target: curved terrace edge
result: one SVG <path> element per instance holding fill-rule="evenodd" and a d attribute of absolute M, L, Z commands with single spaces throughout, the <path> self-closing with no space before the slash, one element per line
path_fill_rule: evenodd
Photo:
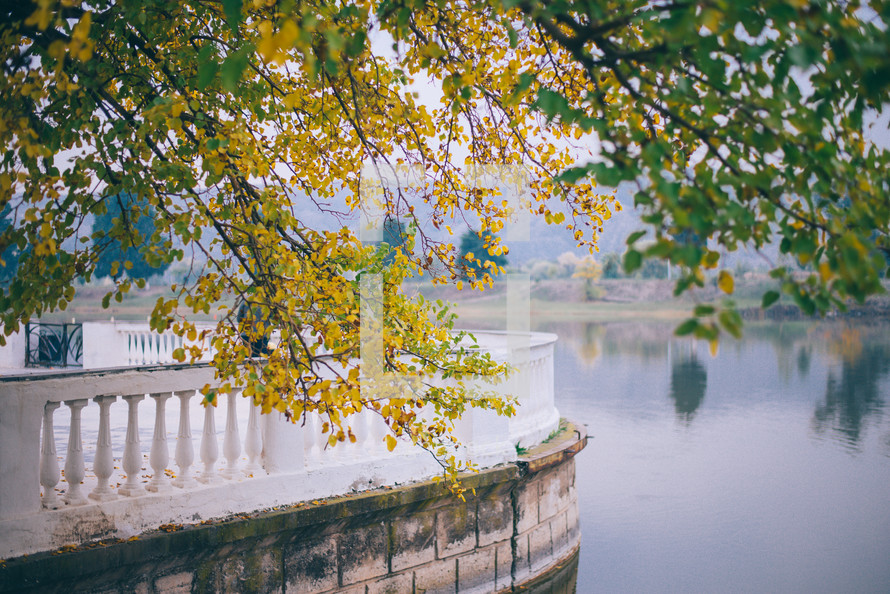
<path fill-rule="evenodd" d="M 430 480 L 234 516 L 218 522 L 163 527 L 128 540 L 92 544 L 8 560 L 0 568 L 0 590 L 76 591 L 81 590 L 168 592 L 231 591 L 313 591 L 472 592 L 513 591 L 560 567 L 580 546 L 574 457 L 588 442 L 585 427 L 562 420 L 559 433 L 549 441 L 531 449 L 517 460 L 461 477 L 471 491 L 462 502 L 436 481 Z"/>

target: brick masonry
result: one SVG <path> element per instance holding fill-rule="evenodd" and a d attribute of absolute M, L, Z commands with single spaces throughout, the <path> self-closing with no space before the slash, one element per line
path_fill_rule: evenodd
<path fill-rule="evenodd" d="M 528 452 L 517 463 L 499 466 L 463 478 L 464 486 L 476 490 L 461 501 L 433 480 L 269 511 L 245 514 L 231 520 L 185 527 L 178 531 L 149 533 L 131 541 L 82 546 L 72 551 L 41 554 L 0 562 L 0 591 L 185 593 L 221 591 L 248 592 L 445 593 L 454 594 L 511 591 L 552 571 L 565 572 L 565 560 L 571 558 L 580 542 L 573 456 L 587 443 L 584 430 L 568 423 L 559 437 Z"/>

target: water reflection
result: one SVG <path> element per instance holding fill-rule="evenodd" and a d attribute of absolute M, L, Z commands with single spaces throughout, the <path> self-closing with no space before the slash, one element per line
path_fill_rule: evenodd
<path fill-rule="evenodd" d="M 717 592 L 721 591 L 890 592 L 890 491 L 890 415 L 883 413 L 890 393 L 890 325 L 871 322 L 867 324 L 821 323 L 748 324 L 742 341 L 723 340 L 718 357 L 710 357 L 706 344 L 674 337 L 672 324 L 570 322 L 537 327 L 558 334 L 555 376 L 560 413 L 587 425 L 592 442 L 577 458 L 576 484 L 581 514 L 582 541 L 577 592 Z M 594 343 L 599 351 L 592 363 L 586 356 Z M 678 421 L 691 429 L 677 431 Z"/>
<path fill-rule="evenodd" d="M 792 322 L 761 324 L 751 325 L 745 328 L 746 339 L 750 339 L 767 342 L 772 347 L 780 376 L 784 384 L 790 382 L 796 369 L 802 378 L 809 374 L 809 353 L 802 353 L 797 347 L 808 348 L 810 337 L 813 327 L 810 322 Z M 796 359 L 794 356 L 796 349 L 797 353 Z"/>
<path fill-rule="evenodd" d="M 766 367 L 776 370 L 776 385 L 789 387 L 815 373 L 814 380 L 822 382 L 822 388 L 815 388 L 814 396 L 824 391 L 825 399 L 813 403 L 812 428 L 818 436 L 832 435 L 847 447 L 857 448 L 865 424 L 884 409 L 884 398 L 880 391 L 880 382 L 890 371 L 890 329 L 886 323 L 859 325 L 838 322 L 819 324 L 795 321 L 784 323 L 748 324 L 742 342 L 725 338 L 721 346 L 727 353 L 719 358 L 727 365 L 732 357 L 746 367 L 739 376 L 761 374 Z M 537 325 L 538 330 L 558 333 L 561 344 L 568 346 L 581 363 L 604 371 L 616 361 L 636 360 L 640 369 L 660 366 L 669 372 L 669 381 L 659 393 L 667 393 L 677 419 L 686 425 L 690 424 L 702 407 L 708 390 L 708 362 L 714 360 L 707 354 L 700 355 L 694 340 L 673 337 L 673 325 L 652 323 L 550 322 Z M 768 349 L 758 348 L 756 359 L 750 359 L 754 345 L 765 345 Z M 726 394 L 714 394 L 712 385 L 710 394 L 719 400 L 726 399 Z M 745 407 L 745 400 L 736 403 Z"/>
<path fill-rule="evenodd" d="M 854 450 L 858 449 L 865 424 L 872 415 L 879 417 L 884 405 L 884 398 L 879 389 L 880 381 L 890 370 L 890 353 L 886 345 L 871 344 L 864 346 L 860 344 L 855 357 L 845 356 L 841 364 L 840 377 L 834 372 L 829 373 L 828 381 L 824 401 L 817 405 L 814 414 L 814 426 L 817 433 L 821 435 L 829 431 L 833 433 Z"/>
<path fill-rule="evenodd" d="M 579 555 L 577 549 L 568 559 L 564 560 L 545 575 L 525 585 L 514 588 L 513 592 L 527 594 L 575 594 L 577 590 L 577 580 L 579 565 Z"/>
<path fill-rule="evenodd" d="M 663 324 L 639 323 L 632 322 L 610 323 L 584 321 L 578 322 L 547 322 L 535 324 L 534 330 L 557 333 L 561 343 L 569 345 L 583 363 L 592 364 L 602 357 L 610 357 L 616 355 L 633 355 L 646 362 L 668 359 L 668 342 L 672 335 L 673 326 Z"/>
<path fill-rule="evenodd" d="M 808 374 L 810 369 L 812 357 L 812 349 L 810 345 L 802 345 L 798 348 L 797 365 L 798 372 L 802 377 L 806 377 Z"/>
<path fill-rule="evenodd" d="M 675 358 L 672 366 L 669 398 L 673 400 L 677 419 L 688 425 L 692 420 L 704 400 L 707 384 L 707 373 L 705 368 L 699 361 L 693 350 L 690 355 Z"/>

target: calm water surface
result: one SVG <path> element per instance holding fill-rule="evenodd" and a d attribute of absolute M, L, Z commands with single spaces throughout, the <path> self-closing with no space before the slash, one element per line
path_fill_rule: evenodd
<path fill-rule="evenodd" d="M 568 322 L 540 324 L 534 329 L 558 333 L 555 374 L 558 406 L 562 416 L 587 425 L 591 441 L 576 460 L 582 535 L 576 592 L 723 592 L 890 593 L 890 324 L 798 323 L 747 325 L 743 341 L 724 340 L 716 357 L 711 357 L 706 344 L 672 337 L 673 324 Z M 61 452 L 67 442 L 67 415 L 56 415 L 56 440 Z M 168 437 L 175 435 L 178 419 L 178 401 L 168 401 Z M 147 421 L 142 424 L 142 444 L 150 443 L 152 428 Z M 201 416 L 192 417 L 193 433 L 200 435 Z M 85 408 L 84 415 L 98 415 L 98 406 Z M 116 413 L 124 416 L 126 408 L 117 402 Z M 95 444 L 95 435 L 88 434 L 84 444 Z M 114 436 L 115 443 L 123 444 L 124 434 Z M 97 417 L 83 427 L 98 427 Z M 85 446 L 88 465 L 93 452 Z"/>
<path fill-rule="evenodd" d="M 718 356 L 711 357 L 706 344 L 672 337 L 672 324 L 541 323 L 536 329 L 558 333 L 556 376 L 557 403 L 562 415 L 587 425 L 591 441 L 576 459 L 582 535 L 577 592 L 890 592 L 890 345 L 890 326 L 885 324 L 793 323 L 747 326 L 744 340 L 722 342 Z"/>

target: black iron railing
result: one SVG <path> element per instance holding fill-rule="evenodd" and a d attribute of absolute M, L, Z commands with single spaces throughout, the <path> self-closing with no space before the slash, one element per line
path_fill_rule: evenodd
<path fill-rule="evenodd" d="M 26 325 L 27 345 L 25 367 L 83 367 L 83 343 L 82 324 L 76 323 L 69 323 L 57 324 L 38 322 L 31 322 Z"/>

